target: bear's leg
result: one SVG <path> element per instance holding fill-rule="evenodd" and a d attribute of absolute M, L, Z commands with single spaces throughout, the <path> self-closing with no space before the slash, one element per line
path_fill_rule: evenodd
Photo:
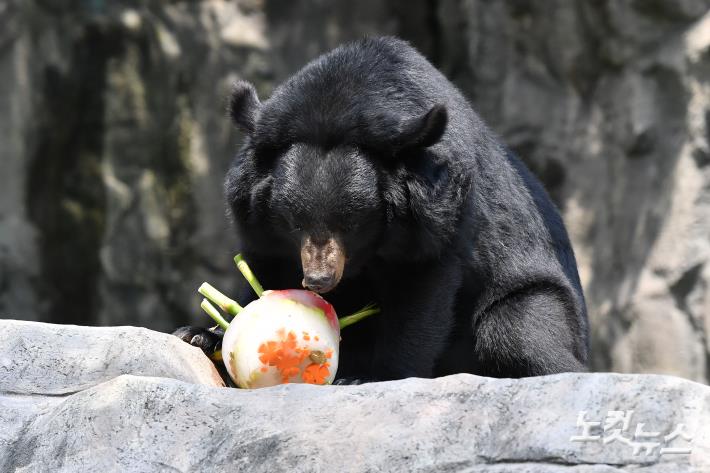
<path fill-rule="evenodd" d="M 560 295 L 561 289 L 545 287 L 516 292 L 496 303 L 478 317 L 474 322 L 474 330 L 475 374 L 497 377 L 525 377 L 567 372 L 587 371 L 586 341 L 582 339 L 575 327 L 578 323 L 578 317 Z"/>
<path fill-rule="evenodd" d="M 441 261 L 402 265 L 384 270 L 379 275 L 382 279 L 378 286 L 381 292 L 378 302 L 382 312 L 377 317 L 378 328 L 375 342 L 371 372 L 376 380 L 386 380 L 401 379 L 408 377 L 432 377 L 434 373 L 435 363 L 446 350 L 454 324 L 454 302 L 462 277 L 460 266 L 456 261 L 441 258 Z"/>

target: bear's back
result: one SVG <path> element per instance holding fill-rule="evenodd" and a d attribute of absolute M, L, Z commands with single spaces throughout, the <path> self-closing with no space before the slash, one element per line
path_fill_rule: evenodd
<path fill-rule="evenodd" d="M 329 147 L 341 144 L 353 144 L 365 148 L 372 147 L 377 136 L 396 132 L 400 121 L 424 114 L 435 104 L 445 105 L 449 115 L 449 123 L 443 142 L 450 138 L 457 141 L 459 147 L 466 142 L 482 141 L 488 134 L 477 132 L 485 127 L 461 93 L 433 66 L 418 52 L 406 42 L 391 36 L 364 39 L 341 46 L 311 62 L 275 90 L 271 97 L 264 103 L 255 142 L 277 147 L 299 141 Z"/>

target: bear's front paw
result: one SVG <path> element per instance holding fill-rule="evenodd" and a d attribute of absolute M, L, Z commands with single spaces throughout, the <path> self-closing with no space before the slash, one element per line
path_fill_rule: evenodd
<path fill-rule="evenodd" d="M 186 326 L 176 329 L 172 334 L 186 342 L 201 349 L 206 355 L 210 356 L 216 351 L 221 348 L 221 344 L 224 331 L 218 328 L 208 329 L 200 327 Z"/>

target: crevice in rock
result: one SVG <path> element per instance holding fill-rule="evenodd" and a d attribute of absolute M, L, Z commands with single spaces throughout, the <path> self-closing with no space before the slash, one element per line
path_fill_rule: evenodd
<path fill-rule="evenodd" d="M 492 465 L 498 464 L 519 465 L 535 465 L 546 464 L 558 466 L 568 466 L 572 467 L 587 466 L 598 466 L 621 467 L 628 465 L 628 462 L 610 462 L 606 463 L 583 461 L 574 462 L 561 457 L 555 456 L 542 456 L 538 458 L 530 459 L 497 458 L 489 455 L 477 455 L 481 459 L 487 464 Z M 645 460 L 634 464 L 643 467 L 641 466 L 652 464 L 654 460 Z"/>
<path fill-rule="evenodd" d="M 429 31 L 431 39 L 431 55 L 430 60 L 437 66 L 441 64 L 442 60 L 442 35 L 438 12 L 439 6 L 439 0 L 426 0 L 426 7 L 427 11 L 426 18 L 427 31 Z"/>
<path fill-rule="evenodd" d="M 685 271 L 677 281 L 670 286 L 670 291 L 674 298 L 678 308 L 685 313 L 691 313 L 687 304 L 687 298 L 698 283 L 700 279 L 701 271 L 703 267 L 703 263 L 698 263 Z M 693 322 L 694 329 L 698 329 L 695 322 Z"/>
<path fill-rule="evenodd" d="M 34 398 L 38 397 L 43 398 L 65 398 L 73 395 L 82 391 L 83 389 L 73 390 L 61 393 L 43 392 L 29 392 L 7 391 L 0 391 L 0 396 L 7 397 L 15 397 L 20 398 L 25 397 Z"/>
<path fill-rule="evenodd" d="M 30 219 L 39 231 L 40 262 L 43 279 L 40 290 L 49 304 L 44 320 L 55 323 L 94 324 L 98 305 L 97 282 L 100 269 L 99 247 L 104 230 L 106 197 L 101 177 L 101 160 L 104 130 L 104 97 L 106 64 L 120 49 L 120 37 L 110 31 L 95 25 L 89 25 L 74 42 L 71 59 L 65 73 L 57 67 L 47 66 L 40 83 L 42 109 L 37 112 L 38 122 L 32 135 L 37 141 L 29 145 L 33 149 L 26 196 Z"/>
<path fill-rule="evenodd" d="M 688 305 L 687 299 L 690 294 L 701 281 L 702 270 L 704 266 L 704 261 L 688 268 L 676 282 L 671 285 L 669 289 L 675 301 L 676 306 L 687 319 L 694 332 L 697 336 L 705 351 L 704 370 L 705 382 L 710 381 L 710 353 L 707 349 L 708 345 L 708 335 L 705 331 L 701 320 L 697 319 Z"/>

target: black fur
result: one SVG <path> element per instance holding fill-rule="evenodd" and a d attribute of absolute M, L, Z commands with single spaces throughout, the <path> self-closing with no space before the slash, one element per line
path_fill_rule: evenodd
<path fill-rule="evenodd" d="M 233 85 L 229 105 L 229 113 L 232 120 L 241 130 L 247 133 L 253 133 L 255 128 L 255 124 L 258 117 L 258 112 L 261 105 L 255 90 L 251 84 L 245 81 L 238 81 Z"/>
<path fill-rule="evenodd" d="M 544 190 L 519 159 L 501 145 L 454 86 L 406 42 L 393 38 L 376 38 L 350 43 L 314 60 L 277 89 L 270 98 L 261 104 L 250 86 L 240 83 L 232 99 L 232 118 L 248 135 L 226 178 L 226 194 L 245 256 L 266 288 L 297 288 L 302 278 L 298 249 L 304 236 L 340 236 L 348 258 L 340 285 L 325 296 L 343 316 L 371 302 L 377 303 L 383 312 L 343 331 L 339 373 L 340 378 L 388 380 L 413 376 L 429 377 L 461 372 L 500 377 L 515 377 L 586 370 L 588 355 L 588 327 L 585 304 L 573 252 L 560 216 Z"/>

